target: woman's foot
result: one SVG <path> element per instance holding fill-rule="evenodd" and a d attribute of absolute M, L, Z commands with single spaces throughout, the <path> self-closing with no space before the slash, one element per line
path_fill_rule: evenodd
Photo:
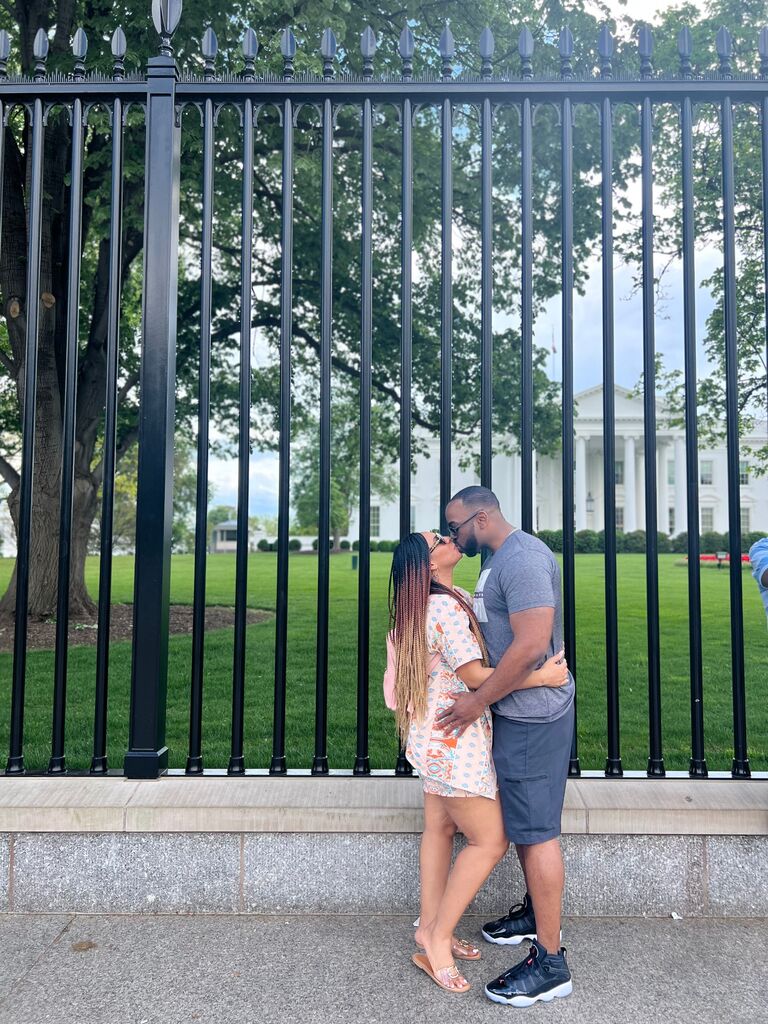
<path fill-rule="evenodd" d="M 466 991 L 469 984 L 455 966 L 454 961 L 453 943 L 451 937 L 444 939 L 435 937 L 431 927 L 425 927 L 420 925 L 415 936 L 416 942 L 423 948 L 436 979 L 445 989 L 460 991 Z"/>
<path fill-rule="evenodd" d="M 479 948 L 467 940 L 459 938 L 454 934 L 451 947 L 452 956 L 457 960 L 473 961 L 481 959 L 481 952 Z M 419 950 L 425 950 L 424 940 L 424 936 L 427 930 L 425 927 L 419 924 L 416 928 L 414 936 L 415 944 Z"/>

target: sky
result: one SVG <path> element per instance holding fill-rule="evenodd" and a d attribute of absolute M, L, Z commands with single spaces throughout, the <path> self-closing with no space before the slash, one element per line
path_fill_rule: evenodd
<path fill-rule="evenodd" d="M 630 388 L 637 386 L 642 370 L 642 296 L 633 286 L 634 269 L 615 263 L 615 360 L 617 384 Z M 601 382 L 602 364 L 601 308 L 602 304 L 599 261 L 595 258 L 590 262 L 588 287 L 584 296 L 576 295 L 574 302 L 574 388 L 577 393 Z M 657 352 L 663 353 L 665 366 L 670 369 L 683 367 L 681 263 L 668 267 L 662 297 L 656 304 L 655 331 Z M 275 516 L 277 509 L 278 462 L 275 453 L 257 453 L 251 456 L 249 514 L 260 516 Z M 561 379 L 560 322 L 560 296 L 548 302 L 536 320 L 534 328 L 534 343 L 550 350 L 553 331 L 557 352 L 548 360 L 547 371 L 556 381 Z M 215 490 L 212 504 L 236 505 L 237 484 L 235 460 L 211 459 L 210 478 Z M 654 20 L 653 15 L 675 5 L 667 0 L 628 0 L 610 5 L 617 15 L 628 14 L 633 17 Z M 697 337 L 699 341 L 699 366 L 704 365 L 701 345 L 707 317 L 712 307 L 712 299 L 705 290 L 697 288 Z M 701 250 L 696 255 L 696 276 L 698 283 L 708 276 L 723 257 L 715 250 Z"/>

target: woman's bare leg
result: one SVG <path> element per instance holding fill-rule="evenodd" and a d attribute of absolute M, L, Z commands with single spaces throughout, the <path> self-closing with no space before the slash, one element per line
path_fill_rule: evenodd
<path fill-rule="evenodd" d="M 444 799 L 434 794 L 424 793 L 424 817 L 425 823 L 420 846 L 420 922 L 415 935 L 416 942 L 422 945 L 426 928 L 433 922 L 444 893 L 450 868 L 456 825 L 444 807 Z"/>
<path fill-rule="evenodd" d="M 452 938 L 460 918 L 495 866 L 503 857 L 509 845 L 504 831 L 498 795 L 494 801 L 484 797 L 455 798 L 439 797 L 445 810 L 457 827 L 466 836 L 467 844 L 459 854 L 449 873 L 443 896 L 434 919 L 424 930 L 423 943 L 433 969 L 437 970 L 453 963 Z"/>

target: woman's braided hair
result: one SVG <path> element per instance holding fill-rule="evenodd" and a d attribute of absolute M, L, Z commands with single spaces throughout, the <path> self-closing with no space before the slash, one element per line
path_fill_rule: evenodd
<path fill-rule="evenodd" d="M 487 649 L 477 619 L 471 606 L 462 595 L 431 577 L 429 549 L 426 539 L 419 533 L 410 533 L 394 549 L 389 585 L 389 602 L 390 624 L 396 657 L 395 710 L 397 728 L 401 741 L 405 742 L 411 720 L 423 721 L 427 711 L 427 671 L 429 659 L 426 635 L 426 619 L 430 594 L 444 594 L 457 601 L 469 617 L 470 626 L 480 646 L 484 665 L 488 665 Z"/>

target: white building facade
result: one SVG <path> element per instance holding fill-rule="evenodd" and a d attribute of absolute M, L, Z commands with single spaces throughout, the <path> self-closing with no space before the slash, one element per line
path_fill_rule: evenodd
<path fill-rule="evenodd" d="M 645 529 L 645 472 L 643 402 L 627 389 L 615 387 L 615 430 L 616 514 L 617 528 L 627 532 Z M 576 394 L 574 515 L 576 529 L 604 529 L 604 502 L 602 385 Z M 657 407 L 656 473 L 658 530 L 673 536 L 687 530 L 685 430 L 667 427 L 665 410 Z M 728 530 L 728 479 L 727 454 L 724 446 L 699 451 L 700 532 Z M 414 531 L 439 527 L 439 440 L 428 438 L 429 457 L 419 456 L 412 482 L 411 527 Z M 562 529 L 562 457 L 558 455 L 534 457 L 534 529 Z M 768 531 L 768 477 L 755 477 L 747 459 L 742 458 L 740 466 L 741 531 Z M 521 480 L 520 457 L 499 455 L 493 458 L 493 487 L 509 520 L 517 523 L 521 517 Z M 399 502 L 384 503 L 373 497 L 371 537 L 396 541 L 399 534 Z M 452 470 L 452 491 L 480 482 L 473 470 L 461 471 L 455 458 Z M 742 443 L 758 449 L 766 443 L 766 423 L 761 423 L 753 436 L 743 438 Z M 358 537 L 358 520 L 355 515 L 349 536 Z"/>

